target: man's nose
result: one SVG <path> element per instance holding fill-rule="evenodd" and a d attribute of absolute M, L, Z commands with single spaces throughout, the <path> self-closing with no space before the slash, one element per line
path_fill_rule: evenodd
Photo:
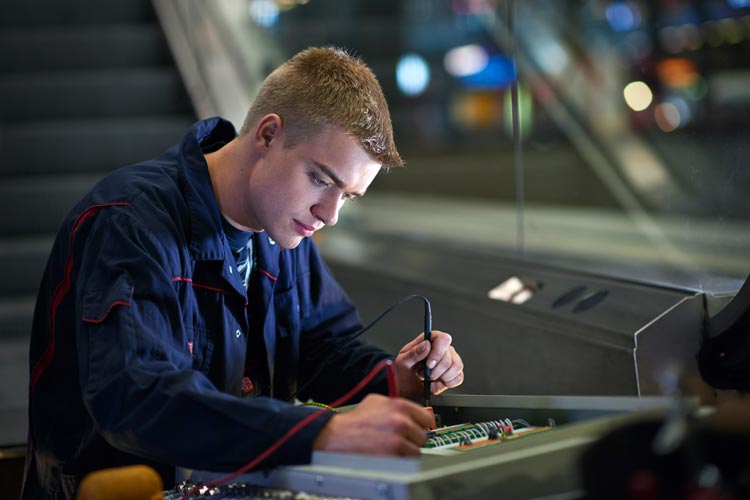
<path fill-rule="evenodd" d="M 326 226 L 332 226 L 336 224 L 338 220 L 339 211 L 343 205 L 344 201 L 339 195 L 331 196 L 333 195 L 327 195 L 320 199 L 319 202 L 312 207 L 311 211 L 315 217 L 323 222 Z"/>

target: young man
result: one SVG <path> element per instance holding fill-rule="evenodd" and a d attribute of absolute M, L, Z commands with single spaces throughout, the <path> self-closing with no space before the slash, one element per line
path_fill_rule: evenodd
<path fill-rule="evenodd" d="M 171 484 L 174 466 L 221 471 L 235 470 L 266 450 L 312 410 L 286 402 L 322 365 L 322 373 L 298 397 L 327 403 L 344 394 L 389 354 L 350 338 L 362 326 L 354 307 L 321 260 L 310 236 L 322 227 L 334 224 L 345 201 L 363 195 L 379 171 L 402 164 L 393 142 L 388 108 L 376 79 L 363 63 L 338 50 L 317 47 L 300 53 L 267 77 L 238 137 L 230 123 L 217 118 L 198 122 L 180 143 L 153 160 L 117 170 L 98 183 L 73 210 L 58 234 L 39 292 L 31 341 L 30 427 L 24 498 L 72 498 L 82 477 L 91 470 L 134 463 L 150 464 Z M 417 454 L 429 419 L 419 406 L 405 399 L 370 395 L 350 414 L 327 414 L 313 421 L 272 454 L 262 465 L 306 462 L 314 449 L 381 454 Z M 434 331 L 430 343 L 420 335 L 404 346 L 394 360 L 401 396 L 418 396 L 422 385 L 416 371 L 423 361 L 433 368 L 433 394 L 463 382 L 463 366 L 446 333 Z M 382 379 L 368 389 L 385 392 Z"/>

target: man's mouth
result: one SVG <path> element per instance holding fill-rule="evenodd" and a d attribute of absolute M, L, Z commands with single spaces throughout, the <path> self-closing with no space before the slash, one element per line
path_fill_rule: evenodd
<path fill-rule="evenodd" d="M 295 219 L 294 222 L 298 233 L 304 237 L 308 237 L 312 236 L 316 229 L 301 222 Z"/>

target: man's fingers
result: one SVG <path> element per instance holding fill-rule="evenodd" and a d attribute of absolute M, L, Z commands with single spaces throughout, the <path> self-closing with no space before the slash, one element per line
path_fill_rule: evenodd
<path fill-rule="evenodd" d="M 402 456 L 420 456 L 420 447 L 413 443 L 408 441 L 404 441 L 400 449 L 398 450 L 398 454 Z"/>
<path fill-rule="evenodd" d="M 394 434 L 384 437 L 381 443 L 382 449 L 382 453 L 378 454 L 409 456 L 418 456 L 420 453 L 420 449 L 421 445 L 416 444 L 400 435 Z"/>
<path fill-rule="evenodd" d="M 432 382 L 431 386 L 431 390 L 432 394 L 436 395 L 440 394 L 448 389 L 457 387 L 462 384 L 464 380 L 464 375 L 462 371 L 459 375 L 453 378 L 446 381 L 441 379 L 436 381 Z"/>
<path fill-rule="evenodd" d="M 463 363 L 460 357 L 452 346 L 451 346 L 443 357 L 433 371 L 433 379 L 440 379 L 445 382 L 453 380 L 463 372 Z"/>
<path fill-rule="evenodd" d="M 450 335 L 444 332 L 434 331 L 431 340 L 431 348 L 426 363 L 427 366 L 434 369 L 443 357 L 450 346 L 452 339 Z"/>
<path fill-rule="evenodd" d="M 440 359 L 437 363 L 432 369 L 431 375 L 433 379 L 440 379 L 452 365 L 451 348 L 440 358 Z"/>
<path fill-rule="evenodd" d="M 353 411 L 333 416 L 317 436 L 314 445 L 315 449 L 343 452 L 370 453 L 380 455 L 417 455 L 426 438 L 424 429 L 429 427 L 431 420 L 430 416 L 424 408 L 406 399 L 392 399 L 370 394 Z"/>
<path fill-rule="evenodd" d="M 411 348 L 407 349 L 408 344 L 401 350 L 400 354 L 407 369 L 411 369 L 418 363 L 424 360 L 430 352 L 430 342 L 423 340 L 411 346 Z"/>
<path fill-rule="evenodd" d="M 396 358 L 395 363 L 401 395 L 411 398 L 421 394 L 420 380 L 424 380 L 425 367 L 429 367 L 431 371 L 430 375 L 433 382 L 440 381 L 450 381 L 452 387 L 459 385 L 463 381 L 463 377 L 459 377 L 463 370 L 463 364 L 460 357 L 451 345 L 452 337 L 443 331 L 432 330 L 430 342 L 424 341 L 422 333 L 402 348 Z M 436 389 L 433 384 L 433 393 L 438 394 L 448 387 L 443 385 Z"/>
<path fill-rule="evenodd" d="M 407 351 L 413 348 L 418 344 L 424 341 L 424 334 L 422 333 L 417 336 L 412 340 L 405 345 L 404 346 L 399 352 L 402 353 Z"/>
<path fill-rule="evenodd" d="M 399 430 L 399 434 L 405 438 L 416 446 L 421 446 L 426 441 L 426 437 L 424 429 L 429 428 L 430 424 L 429 422 L 425 424 L 419 424 L 410 418 Z"/>
<path fill-rule="evenodd" d="M 443 382 L 447 388 L 453 388 L 458 386 L 462 384 L 464 380 L 464 375 L 461 371 L 458 375 L 451 379 L 449 379 Z"/>
<path fill-rule="evenodd" d="M 389 428 L 389 432 L 406 442 L 411 443 L 414 448 L 421 446 L 426 440 L 424 429 L 428 428 L 431 424 L 431 418 L 427 411 L 422 407 L 412 402 L 405 399 L 395 399 L 390 401 L 392 406 L 390 414 L 386 418 L 385 426 Z M 395 452 L 402 453 L 405 451 L 399 447 Z"/>

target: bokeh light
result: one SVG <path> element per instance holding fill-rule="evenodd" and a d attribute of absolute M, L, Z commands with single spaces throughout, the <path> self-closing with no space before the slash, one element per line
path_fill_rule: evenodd
<path fill-rule="evenodd" d="M 444 58 L 444 65 L 447 72 L 453 76 L 458 77 L 463 77 L 475 74 L 483 70 L 488 65 L 489 57 L 485 49 L 478 45 L 472 44 L 453 48 L 447 52 Z"/>
<path fill-rule="evenodd" d="M 642 111 L 649 107 L 653 100 L 653 93 L 647 84 L 641 81 L 634 81 L 625 86 L 623 93 L 624 98 L 628 106 L 635 111 Z"/>
<path fill-rule="evenodd" d="M 699 49 L 703 46 L 704 41 L 702 37 L 700 29 L 696 25 L 692 24 L 683 25 L 681 29 L 683 33 L 683 41 L 685 45 L 685 49 L 694 51 Z"/>
<path fill-rule="evenodd" d="M 731 18 L 727 18 L 720 21 L 718 24 L 724 40 L 729 44 L 736 44 L 742 42 L 744 38 L 743 28 L 740 22 Z"/>
<path fill-rule="evenodd" d="M 500 124 L 502 117 L 502 104 L 500 100 L 500 96 L 497 92 L 489 91 L 468 91 L 457 94 L 451 105 L 450 113 L 453 122 L 462 128 L 467 130 L 489 128 Z"/>
<path fill-rule="evenodd" d="M 519 84 L 518 89 L 518 115 L 519 133 L 521 137 L 527 137 L 531 132 L 533 124 L 533 98 L 531 92 Z M 512 92 L 506 92 L 503 105 L 505 126 L 508 134 L 512 136 L 513 130 L 512 97 Z"/>
<path fill-rule="evenodd" d="M 706 80 L 699 75 L 693 84 L 689 87 L 684 89 L 684 92 L 687 97 L 695 101 L 699 101 L 703 99 L 707 96 L 708 92 L 708 84 Z"/>
<path fill-rule="evenodd" d="M 660 43 L 665 50 L 669 53 L 675 54 L 683 50 L 690 45 L 686 35 L 680 28 L 673 26 L 668 26 L 658 30 L 658 36 Z"/>
<path fill-rule="evenodd" d="M 251 0 L 248 7 L 250 16 L 258 25 L 269 28 L 277 24 L 279 16 L 279 8 L 275 0 Z"/>
<path fill-rule="evenodd" d="M 402 56 L 398 61 L 396 67 L 396 75 L 397 85 L 400 91 L 408 96 L 416 96 L 422 93 L 428 87 L 430 80 L 430 69 L 425 59 L 421 56 L 415 53 L 409 53 Z"/>
<path fill-rule="evenodd" d="M 658 127 L 665 132 L 671 132 L 677 129 L 681 124 L 681 117 L 679 109 L 672 102 L 665 102 L 657 105 L 654 110 L 654 117 Z"/>
<path fill-rule="evenodd" d="M 618 32 L 625 32 L 630 31 L 638 27 L 641 23 L 641 15 L 639 7 L 631 2 L 620 2 L 612 2 L 606 9 L 605 16 L 612 29 Z"/>
<path fill-rule="evenodd" d="M 538 37 L 544 39 L 544 43 L 540 43 L 534 50 L 534 54 L 542 67 L 550 74 L 558 76 L 562 75 L 568 67 L 570 63 L 570 59 L 564 47 L 556 40 L 551 37 L 547 37 L 541 35 Z"/>
<path fill-rule="evenodd" d="M 466 88 L 477 89 L 490 89 L 501 90 L 510 86 L 516 78 L 515 65 L 512 59 L 502 54 L 493 54 L 489 59 L 486 65 L 481 71 L 461 78 L 462 83 Z"/>
<path fill-rule="evenodd" d="M 660 80 L 667 86 L 673 88 L 680 88 L 689 87 L 695 84 L 699 77 L 697 65 L 691 60 L 686 58 L 669 58 L 659 61 L 656 68 L 657 74 Z"/>
<path fill-rule="evenodd" d="M 723 44 L 724 39 L 719 24 L 713 21 L 705 21 L 701 26 L 704 38 L 707 44 L 713 47 L 718 47 Z"/>

